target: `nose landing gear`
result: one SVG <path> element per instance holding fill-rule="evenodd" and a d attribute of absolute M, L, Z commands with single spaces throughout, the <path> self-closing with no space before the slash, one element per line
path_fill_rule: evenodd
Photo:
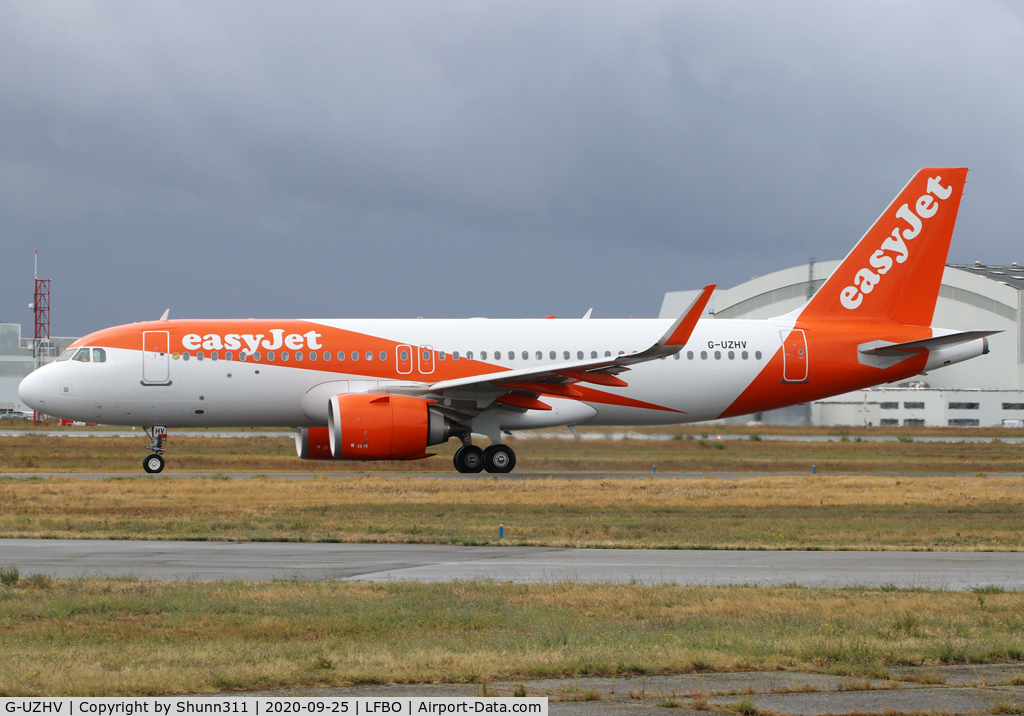
<path fill-rule="evenodd" d="M 147 448 L 153 452 L 143 460 L 143 467 L 146 472 L 152 474 L 159 473 L 163 470 L 165 462 L 162 455 L 166 450 L 164 443 L 167 437 L 167 432 L 165 426 L 154 426 L 150 428 L 143 425 L 143 429 L 152 441 Z"/>

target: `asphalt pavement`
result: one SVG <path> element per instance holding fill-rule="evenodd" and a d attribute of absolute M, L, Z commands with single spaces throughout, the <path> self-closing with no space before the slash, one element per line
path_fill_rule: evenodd
<path fill-rule="evenodd" d="M 749 584 L 754 585 L 800 584 L 811 587 L 839 588 L 853 586 L 965 590 L 992 585 L 1013 591 L 1024 588 L 1024 552 L 770 551 L 575 549 L 534 547 L 380 544 L 5 539 L 0 540 L 0 566 L 17 565 L 22 574 L 42 573 L 57 577 L 124 576 L 160 580 L 200 580 L 338 579 L 371 581 L 404 580 L 431 582 L 467 580 L 493 580 L 525 583 L 563 581 L 697 585 Z"/>

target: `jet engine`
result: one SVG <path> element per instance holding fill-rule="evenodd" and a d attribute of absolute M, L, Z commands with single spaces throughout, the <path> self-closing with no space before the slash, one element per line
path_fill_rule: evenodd
<path fill-rule="evenodd" d="M 299 458 L 307 460 L 333 460 L 330 446 L 329 431 L 327 427 L 313 427 L 311 428 L 302 428 L 297 431 L 295 437 L 297 454 Z"/>
<path fill-rule="evenodd" d="M 367 460 L 405 460 L 429 457 L 425 451 L 427 446 L 446 442 L 453 433 L 453 426 L 447 418 L 430 408 L 431 401 L 400 395 L 357 393 L 343 393 L 330 398 L 328 409 L 328 427 L 302 428 L 296 435 L 296 448 L 299 457 L 305 459 Z"/>

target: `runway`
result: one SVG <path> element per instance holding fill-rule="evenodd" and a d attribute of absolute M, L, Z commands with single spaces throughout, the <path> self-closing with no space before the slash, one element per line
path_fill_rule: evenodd
<path fill-rule="evenodd" d="M 992 585 L 1010 590 L 1024 590 L 1024 552 L 966 552 L 770 551 L 563 549 L 536 547 L 471 547 L 442 545 L 228 542 L 0 539 L 0 566 L 16 565 L 23 576 L 40 573 L 56 577 L 131 577 L 159 580 L 212 580 L 331 579 L 376 581 L 405 580 L 429 582 L 468 580 L 493 580 L 525 583 L 562 581 L 696 585 L 750 584 L 767 586 L 791 584 L 831 588 L 858 586 L 965 590 Z"/>

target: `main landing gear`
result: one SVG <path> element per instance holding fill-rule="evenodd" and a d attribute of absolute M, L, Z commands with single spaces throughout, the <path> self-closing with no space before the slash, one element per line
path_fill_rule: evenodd
<path fill-rule="evenodd" d="M 484 471 L 491 473 L 510 473 L 516 465 L 516 457 L 514 451 L 506 445 L 492 445 L 483 450 L 479 447 L 470 444 L 460 447 L 454 454 L 453 463 L 459 473 L 477 473 Z"/>
<path fill-rule="evenodd" d="M 166 451 L 164 445 L 167 435 L 165 426 L 153 426 L 152 429 L 144 426 L 143 429 L 153 442 L 147 447 L 154 452 L 142 460 L 145 472 L 152 474 L 159 473 L 163 470 L 165 462 L 161 454 Z"/>

